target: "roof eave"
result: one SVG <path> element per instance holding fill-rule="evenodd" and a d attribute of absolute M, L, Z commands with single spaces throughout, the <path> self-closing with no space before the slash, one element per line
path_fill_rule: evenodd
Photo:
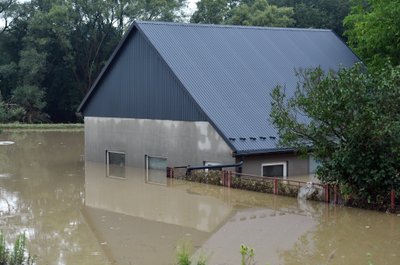
<path fill-rule="evenodd" d="M 272 149 L 267 149 L 249 150 L 244 150 L 236 151 L 234 154 L 234 156 L 248 156 L 253 155 L 272 154 L 293 153 L 297 152 L 296 151 L 296 149 L 292 148 L 274 148 Z"/>

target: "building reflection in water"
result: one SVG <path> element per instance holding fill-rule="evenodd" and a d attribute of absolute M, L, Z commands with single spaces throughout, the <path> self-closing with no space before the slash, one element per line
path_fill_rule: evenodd
<path fill-rule="evenodd" d="M 209 185 L 191 183 L 159 177 L 160 172 L 146 172 L 142 169 L 134 168 L 126 168 L 125 178 L 116 178 L 106 177 L 106 170 L 104 164 L 85 162 L 85 185 L 86 193 L 84 215 L 110 259 L 118 264 L 128 264 L 133 261 L 139 264 L 173 264 L 177 242 L 188 241 L 197 249 L 202 248 L 201 252 L 212 253 L 212 261 L 234 263 L 240 260 L 238 249 L 244 243 L 257 246 L 259 251 L 270 256 L 276 256 L 277 250 L 290 248 L 300 236 L 315 225 L 311 217 L 298 207 L 297 201 L 290 198 L 279 198 L 269 195 L 230 189 Z M 281 238 L 282 231 L 286 231 L 286 236 Z M 153 180 L 149 184 L 148 179 Z M 155 183 L 157 179 L 161 183 Z"/>
<path fill-rule="evenodd" d="M 106 177 L 104 164 L 85 162 L 85 205 L 84 215 L 100 241 L 111 260 L 119 264 L 126 264 L 133 261 L 138 264 L 168 264 L 173 262 L 176 245 L 179 241 L 190 241 L 194 247 L 198 247 L 222 224 L 232 215 L 233 207 L 227 203 L 217 198 L 190 191 L 190 185 L 172 180 L 161 179 L 163 185 L 157 185 L 154 181 L 159 178 L 152 178 L 152 183 L 146 182 L 146 175 L 143 169 L 133 168 L 126 168 L 125 178 L 116 178 Z M 149 172 L 153 174 L 158 172 Z"/>

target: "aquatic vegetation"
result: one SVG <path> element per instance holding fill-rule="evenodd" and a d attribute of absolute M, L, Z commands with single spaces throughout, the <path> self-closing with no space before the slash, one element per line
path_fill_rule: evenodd
<path fill-rule="evenodd" d="M 7 248 L 5 238 L 2 232 L 0 232 L 0 265 L 31 265 L 35 264 L 35 257 L 28 252 L 26 252 L 26 238 L 25 234 L 19 234 L 13 246 L 11 249 Z"/>
<path fill-rule="evenodd" d="M 242 257 L 241 258 L 241 265 L 254 265 L 254 258 L 255 254 L 254 249 L 242 244 L 240 247 L 240 253 Z"/>
<path fill-rule="evenodd" d="M 186 244 L 182 244 L 177 246 L 177 251 L 176 255 L 177 259 L 177 265 L 191 265 L 192 261 L 190 257 L 190 247 Z M 255 265 L 255 263 L 254 259 L 255 253 L 254 249 L 242 244 L 240 247 L 241 261 L 240 265 Z M 206 265 L 207 263 L 207 257 L 203 255 L 200 255 L 196 264 L 197 265 Z"/>
<path fill-rule="evenodd" d="M 190 255 L 188 250 L 186 246 L 182 246 L 177 248 L 177 265 L 189 265 L 191 264 Z"/>
<path fill-rule="evenodd" d="M 203 255 L 200 255 L 196 263 L 193 262 L 190 257 L 191 249 L 188 243 L 184 243 L 177 246 L 177 254 L 176 252 L 177 265 L 190 265 L 194 264 L 199 265 L 206 265 L 207 263 L 207 257 Z"/>
<path fill-rule="evenodd" d="M 368 252 L 367 254 L 366 252 L 366 254 L 368 258 L 368 265 L 374 265 L 372 261 L 372 254 Z"/>

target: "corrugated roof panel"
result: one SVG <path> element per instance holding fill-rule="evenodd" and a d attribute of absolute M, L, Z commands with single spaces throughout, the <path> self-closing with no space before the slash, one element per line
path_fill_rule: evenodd
<path fill-rule="evenodd" d="M 359 60 L 344 43 L 331 31 L 325 30 L 224 26 L 154 22 L 135 22 L 158 51 L 191 95 L 224 137 L 232 143 L 238 153 L 243 152 L 275 149 L 277 141 L 269 138 L 271 136 L 277 137 L 277 131 L 268 120 L 270 112 L 270 92 L 278 84 L 286 85 L 288 92 L 293 94 L 297 80 L 294 69 L 321 66 L 324 70 L 333 69 L 338 69 L 339 65 L 350 66 Z"/>

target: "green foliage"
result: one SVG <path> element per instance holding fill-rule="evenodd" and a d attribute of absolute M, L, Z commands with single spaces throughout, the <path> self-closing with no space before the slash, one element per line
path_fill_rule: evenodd
<path fill-rule="evenodd" d="M 350 10 L 349 0 L 237 0 L 219 0 L 215 1 L 209 0 L 202 0 L 197 3 L 197 9 L 191 17 L 191 23 L 227 24 L 244 25 L 269 26 L 287 27 L 288 26 L 302 28 L 325 28 L 334 30 L 338 35 L 343 36 L 343 20 L 348 14 Z"/>
<path fill-rule="evenodd" d="M 266 26 L 285 27 L 290 26 L 294 24 L 294 20 L 292 19 L 293 13 L 293 9 L 289 7 L 279 7 L 274 5 L 270 5 L 266 0 L 256 0 L 250 5 L 243 3 L 239 5 L 239 6 L 232 10 L 232 14 L 230 18 L 225 22 L 228 24 L 241 25 Z"/>
<path fill-rule="evenodd" d="M 13 247 L 12 250 L 8 249 L 6 245 L 5 237 L 4 237 L 3 233 L 0 232 L 0 264 L 3 265 L 31 265 L 35 263 L 35 258 L 30 255 L 30 253 L 26 253 L 26 238 L 25 234 L 20 234 L 17 238 Z"/>
<path fill-rule="evenodd" d="M 4 102 L 0 92 L 0 123 L 5 123 L 11 121 L 20 120 L 25 114 L 25 110 L 21 107 L 17 105 L 13 104 L 8 104 Z"/>
<path fill-rule="evenodd" d="M 293 25 L 294 21 L 292 18 L 293 14 L 293 9 L 290 7 L 277 7 L 279 6 L 269 4 L 267 0 L 242 1 L 222 0 L 213 1 L 209 0 L 202 0 L 197 3 L 197 9 L 191 17 L 191 22 L 198 23 L 225 24 L 256 26 L 270 26 L 285 27 Z"/>
<path fill-rule="evenodd" d="M 264 178 L 246 178 L 242 176 L 243 177 L 237 177 L 233 178 L 231 185 L 232 188 L 247 190 L 266 193 L 273 193 L 274 191 L 274 187 L 273 180 L 268 179 Z"/>
<path fill-rule="evenodd" d="M 21 121 L 29 123 L 38 122 L 43 122 L 48 120 L 47 114 L 41 113 L 46 104 L 44 100 L 45 92 L 39 89 L 39 87 L 31 85 L 22 85 L 24 86 L 19 86 L 13 91 L 12 98 L 12 102 L 23 108 L 23 112 L 21 108 L 15 110 L 10 114 L 15 116 L 24 113 Z"/>
<path fill-rule="evenodd" d="M 190 257 L 190 252 L 187 246 L 187 245 L 183 244 L 185 245 L 178 246 L 177 249 L 177 265 L 189 265 L 191 264 Z"/>
<path fill-rule="evenodd" d="M 191 249 L 188 243 L 184 243 L 177 246 L 176 257 L 177 261 L 177 265 L 191 265 L 193 262 L 190 257 Z M 206 257 L 202 255 L 198 258 L 196 265 L 206 265 L 207 263 L 207 257 Z"/>
<path fill-rule="evenodd" d="M 39 123 L 35 124 L 19 123 L 6 123 L 4 124 L 0 124 L 0 130 L 15 131 L 33 130 L 36 131 L 65 131 L 63 130 L 72 131 L 80 131 L 84 129 L 84 125 L 81 123 L 73 123 L 67 124 L 59 123 L 53 124 L 55 123 Z"/>
<path fill-rule="evenodd" d="M 8 22 L 6 32 L 0 26 L 0 90 L 3 96 L 5 104 L 13 104 L 12 113 L 6 120 L 11 121 L 17 120 L 22 121 L 42 122 L 50 117 L 53 122 L 77 121 L 75 112 L 82 99 L 90 87 L 122 37 L 123 33 L 134 20 L 156 20 L 171 21 L 180 19 L 180 10 L 184 4 L 185 0 L 124 0 L 117 1 L 111 0 L 66 0 L 30 1 L 0 0 L 0 19 L 5 18 Z M 32 104 L 20 104 L 21 98 L 16 96 L 22 93 L 26 93 L 34 92 L 41 98 Z M 12 1 L 12 5 L 6 5 L 3 13 L 3 5 Z"/>
<path fill-rule="evenodd" d="M 337 73 L 331 72 L 325 73 L 320 69 L 311 69 L 298 72 L 299 81 L 295 94 L 291 96 L 286 95 L 284 87 L 279 86 L 274 89 L 271 95 L 273 99 L 271 117 L 272 121 L 279 130 L 280 144 L 287 147 L 292 147 L 303 153 L 311 152 L 322 163 L 316 172 L 318 176 L 324 183 L 338 183 L 347 194 L 351 196 L 353 200 L 374 203 L 387 203 L 389 190 L 400 190 L 400 184 L 399 172 L 400 166 L 400 108 L 398 102 L 400 95 L 400 67 L 392 68 L 388 71 L 373 75 L 366 73 L 361 64 L 349 69 L 340 69 Z"/>
<path fill-rule="evenodd" d="M 8 30 L 10 25 L 9 16 L 9 12 L 12 11 L 14 5 L 16 1 L 17 0 L 0 0 L 0 19 L 2 19 L 1 23 L 0 24 L 0 33 L 2 33 L 7 30 Z"/>
<path fill-rule="evenodd" d="M 182 244 L 177 246 L 177 250 L 176 254 L 177 258 L 177 265 L 191 265 L 192 263 L 191 259 L 190 258 L 190 247 L 189 249 L 187 242 L 186 244 Z M 255 253 L 254 249 L 242 244 L 240 247 L 241 261 L 240 265 L 254 265 L 256 264 L 254 260 Z M 200 256 L 196 264 L 199 265 L 206 265 L 207 263 L 207 258 L 204 256 Z"/>
<path fill-rule="evenodd" d="M 241 265 L 254 265 L 254 257 L 255 253 L 253 248 L 249 248 L 249 247 L 245 245 L 241 245 L 240 247 L 241 261 Z"/>
<path fill-rule="evenodd" d="M 185 176 L 180 176 L 180 178 L 190 181 L 194 181 L 194 182 L 210 184 L 217 185 L 222 185 L 221 182 L 221 171 L 217 170 L 210 170 L 206 171 L 202 170 L 194 170 L 196 171 L 191 171 L 190 174 L 184 175 Z"/>
<path fill-rule="evenodd" d="M 345 18 L 344 22 L 346 29 L 345 33 L 348 37 L 348 43 L 355 51 L 370 67 L 379 69 L 383 67 L 388 59 L 394 65 L 400 65 L 400 2 L 397 0 L 354 0 L 350 15 Z"/>
<path fill-rule="evenodd" d="M 201 0 L 196 3 L 197 9 L 193 14 L 190 20 L 191 23 L 218 24 L 222 24 L 226 19 L 229 13 L 230 8 L 228 0 Z"/>
<path fill-rule="evenodd" d="M 343 20 L 348 14 L 350 10 L 350 0 L 270 0 L 271 3 L 279 6 L 284 6 L 293 7 L 294 13 L 293 18 L 295 21 L 294 27 L 305 28 L 318 28 L 331 29 L 339 35 L 343 37 Z"/>

